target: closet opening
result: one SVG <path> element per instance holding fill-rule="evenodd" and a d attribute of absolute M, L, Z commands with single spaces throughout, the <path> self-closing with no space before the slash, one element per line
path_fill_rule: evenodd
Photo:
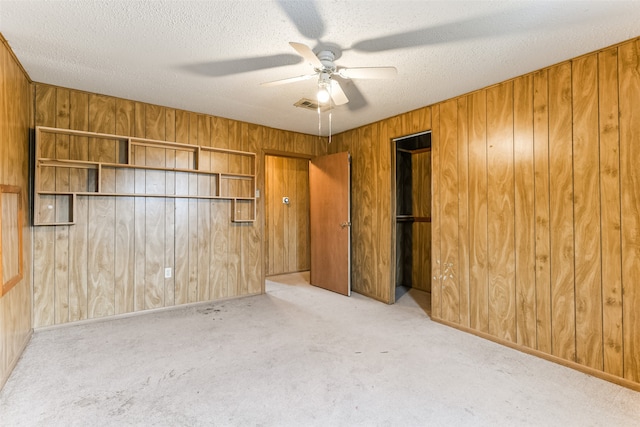
<path fill-rule="evenodd" d="M 420 133 L 398 138 L 392 140 L 393 180 L 392 188 L 395 192 L 394 215 L 392 216 L 394 223 L 393 231 L 395 235 L 395 263 L 395 300 L 411 290 L 427 293 L 430 302 L 431 284 L 431 131 L 425 131 Z"/>
<path fill-rule="evenodd" d="M 266 152 L 265 159 L 265 277 L 309 271 L 310 267 L 309 192 L 309 164 L 310 156 L 284 153 L 272 153 Z"/>

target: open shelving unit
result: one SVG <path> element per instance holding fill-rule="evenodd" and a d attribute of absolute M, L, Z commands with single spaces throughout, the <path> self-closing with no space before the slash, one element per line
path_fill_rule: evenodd
<path fill-rule="evenodd" d="M 34 191 L 34 225 L 74 225 L 76 197 L 108 196 L 117 197 L 150 197 L 231 200 L 231 222 L 255 222 L 256 212 L 256 153 L 125 136 L 47 127 L 36 127 Z M 150 192 L 131 182 L 134 178 L 130 176 L 125 190 L 119 190 L 115 182 L 116 173 L 132 169 L 134 174 L 146 171 L 170 172 L 175 174 L 175 181 L 187 182 L 193 178 L 206 178 L 205 191 L 180 191 L 176 185 L 169 186 L 172 191 Z M 155 161 L 150 161 L 144 153 L 153 149 Z M 58 205 L 47 203 L 47 198 L 62 202 Z M 166 165 L 165 158 L 172 158 L 172 165 Z M 55 205 L 57 212 L 53 215 L 48 212 Z M 70 149 L 72 142 L 75 149 Z"/>

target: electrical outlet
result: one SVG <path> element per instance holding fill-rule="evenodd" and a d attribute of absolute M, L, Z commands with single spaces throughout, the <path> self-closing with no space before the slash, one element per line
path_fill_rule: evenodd
<path fill-rule="evenodd" d="M 171 278 L 172 274 L 172 268 L 168 267 L 166 268 L 165 269 L 165 273 L 164 277 L 167 278 Z"/>

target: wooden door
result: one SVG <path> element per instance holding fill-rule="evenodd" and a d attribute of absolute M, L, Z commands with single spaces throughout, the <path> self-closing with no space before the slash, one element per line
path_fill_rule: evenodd
<path fill-rule="evenodd" d="M 310 280 L 312 285 L 316 286 L 349 296 L 351 292 L 350 207 L 350 156 L 348 152 L 344 152 L 325 156 L 318 157 L 310 161 L 309 170 L 310 200 L 310 229 L 311 261 Z"/>

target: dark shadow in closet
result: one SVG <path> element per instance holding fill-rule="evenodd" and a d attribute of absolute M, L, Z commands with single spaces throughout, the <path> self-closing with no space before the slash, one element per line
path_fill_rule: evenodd
<path fill-rule="evenodd" d="M 430 178 L 431 172 L 430 164 L 431 132 L 421 134 L 395 140 L 396 177 L 396 300 L 413 287 L 430 292 L 430 226 L 427 234 L 415 223 L 430 223 L 431 219 L 430 210 L 431 197 Z M 428 271 L 429 276 L 424 278 Z"/>

